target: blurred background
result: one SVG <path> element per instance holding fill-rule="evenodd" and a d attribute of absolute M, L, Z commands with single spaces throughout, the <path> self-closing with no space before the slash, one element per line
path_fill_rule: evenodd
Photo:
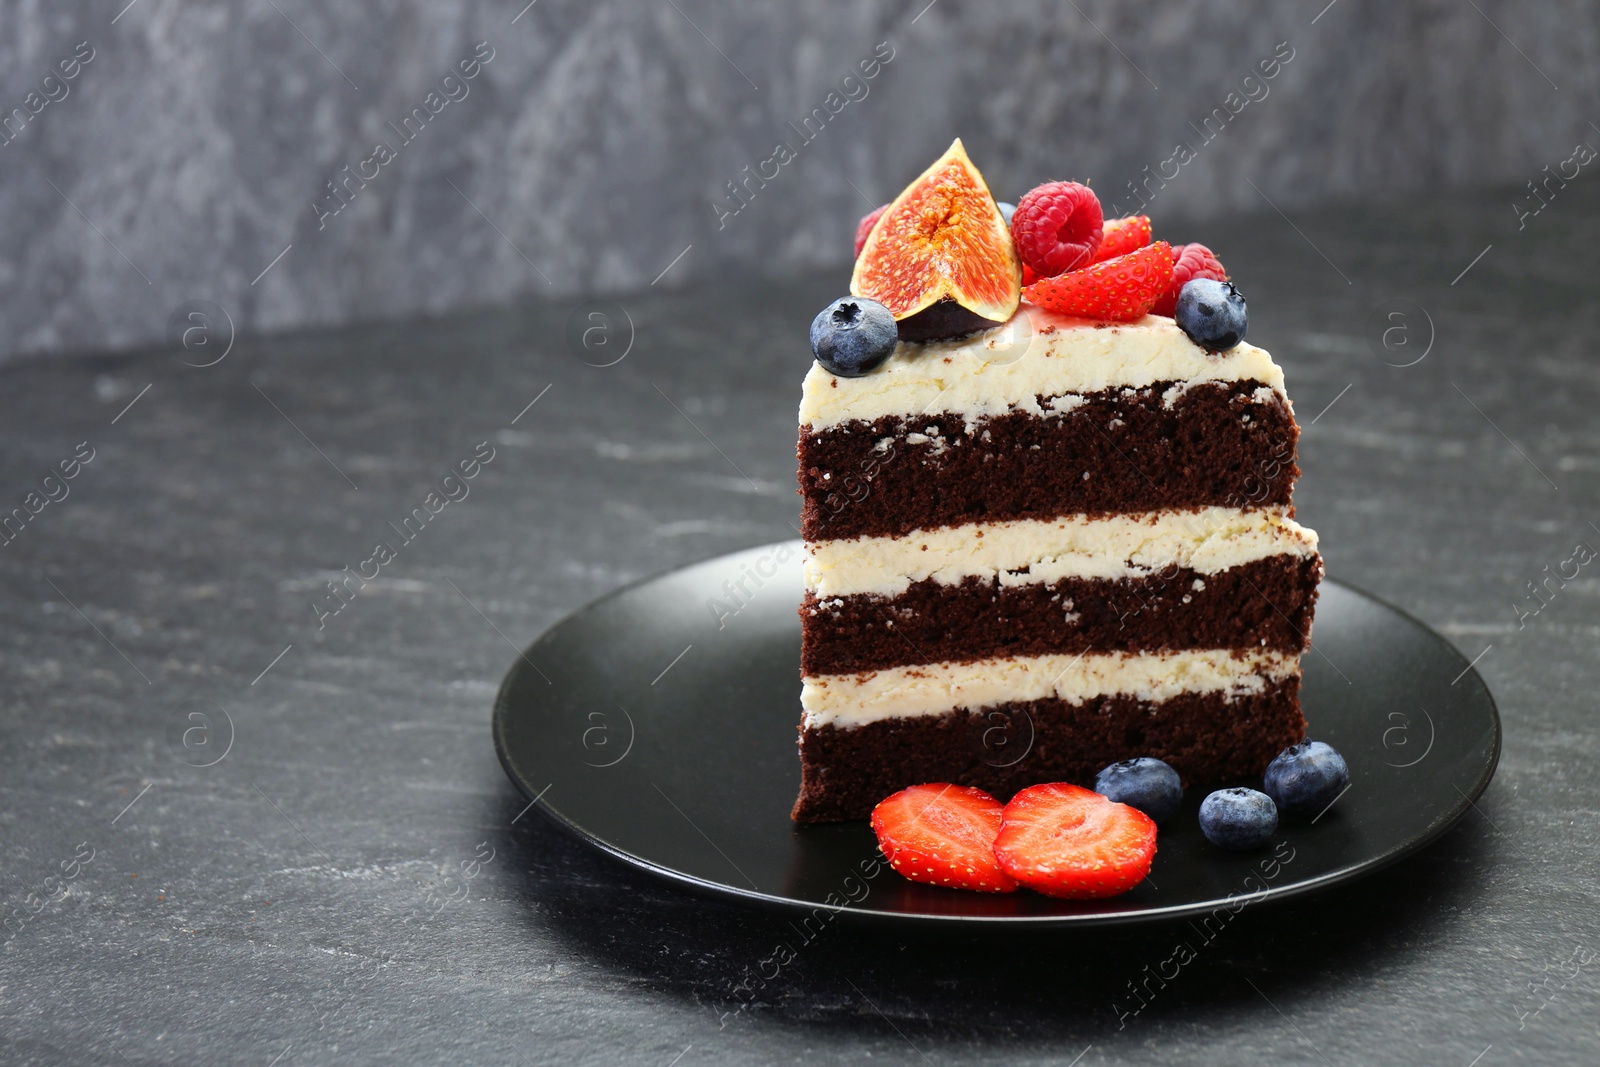
<path fill-rule="evenodd" d="M 1090 179 L 1112 214 L 1146 203 L 1163 221 L 1429 195 L 1451 187 L 1522 186 L 1599 136 L 1590 108 L 1600 81 L 1600 22 L 1591 3 L 1484 0 L 1165 3 L 812 0 L 742 5 L 691 0 L 397 0 L 326 5 L 299 0 L 4 0 L 0 46 L 0 358 L 134 347 L 161 342 L 175 308 L 209 300 L 245 335 L 481 308 L 532 296 L 616 293 L 789 272 L 848 262 L 855 219 L 888 199 L 959 134 L 1001 200 L 1051 178 Z"/>

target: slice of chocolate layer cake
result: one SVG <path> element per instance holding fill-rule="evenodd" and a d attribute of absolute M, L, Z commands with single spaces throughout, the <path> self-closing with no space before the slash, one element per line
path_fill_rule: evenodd
<path fill-rule="evenodd" d="M 1181 276 L 1187 254 L 1152 245 L 1132 253 L 1161 261 L 1134 305 L 1089 318 L 1060 313 L 1116 283 L 1117 257 L 1035 283 L 1007 328 L 942 342 L 901 341 L 872 358 L 856 359 L 848 299 L 830 308 L 838 348 L 823 344 L 805 383 L 800 413 L 799 474 L 807 555 L 802 647 L 801 789 L 793 814 L 801 822 L 864 818 L 884 797 L 913 784 L 942 781 L 977 786 L 1004 797 L 1028 785 L 1057 780 L 1088 784 L 1106 763 L 1139 756 L 1156 756 L 1175 767 L 1188 785 L 1259 774 L 1276 753 L 1305 735 L 1298 685 L 1322 568 L 1315 535 L 1292 519 L 1298 430 L 1279 368 L 1265 351 L 1231 337 L 1212 351 L 1216 323 L 1178 301 L 1178 320 L 1145 313 L 1170 288 L 1218 286 Z M 858 299 L 879 317 L 894 302 Z"/>

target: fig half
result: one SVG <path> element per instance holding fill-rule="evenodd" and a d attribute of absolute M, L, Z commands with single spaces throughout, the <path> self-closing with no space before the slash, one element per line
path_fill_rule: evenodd
<path fill-rule="evenodd" d="M 1003 324 L 1014 314 L 1020 301 L 1022 269 L 1009 229 L 985 182 L 957 138 L 947 151 L 894 199 L 872 229 L 856 261 L 850 293 L 879 301 L 893 313 L 902 340 L 918 342 L 956 337 Z"/>

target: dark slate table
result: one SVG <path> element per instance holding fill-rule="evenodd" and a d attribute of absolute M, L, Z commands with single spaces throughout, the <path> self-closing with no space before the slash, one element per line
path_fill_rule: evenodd
<path fill-rule="evenodd" d="M 834 925 L 752 1000 L 740 978 L 794 933 L 782 917 L 686 895 L 572 841 L 526 808 L 501 773 L 488 737 L 491 697 L 519 647 L 571 610 L 630 579 L 792 533 L 794 419 L 809 319 L 844 277 L 622 298 L 634 343 L 620 364 L 587 366 L 565 341 L 569 316 L 594 305 L 544 306 L 237 344 L 214 366 L 223 336 L 208 347 L 12 364 L 0 370 L 3 509 L 24 508 L 0 551 L 4 604 L 0 888 L 7 918 L 0 985 L 0 1059 L 7 1063 L 368 1063 L 643 1064 L 875 1062 L 1591 1064 L 1600 1060 L 1596 738 L 1598 585 L 1593 565 L 1533 601 L 1527 588 L 1600 541 L 1600 361 L 1593 348 L 1600 200 L 1577 182 L 1518 232 L 1507 193 L 1212 222 L 1186 232 L 1219 248 L 1252 300 L 1252 336 L 1281 359 L 1305 429 L 1298 515 L 1321 533 L 1330 572 L 1416 613 L 1475 657 L 1505 716 L 1504 760 L 1479 808 L 1426 853 L 1358 885 L 1311 900 L 1248 909 L 1133 1016 L 1125 986 L 1171 956 L 1182 926 L 1083 934 L 946 935 Z M 435 490 L 457 494 L 335 615 L 329 590 Z M 493 457 L 463 484 L 442 479 L 477 450 Z"/>

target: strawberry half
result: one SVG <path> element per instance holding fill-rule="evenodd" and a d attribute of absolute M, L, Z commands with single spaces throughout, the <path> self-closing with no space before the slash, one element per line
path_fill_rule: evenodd
<path fill-rule="evenodd" d="M 870 820 L 882 852 L 895 870 L 909 880 L 947 887 L 999 893 L 1015 891 L 1017 883 L 1000 868 L 992 846 L 1001 827 L 1002 805 L 983 790 L 950 784 L 938 783 L 913 786 L 897 793 L 877 805 Z"/>
<path fill-rule="evenodd" d="M 1119 895 L 1140 883 L 1149 872 L 1156 849 L 1156 824 L 1140 811 L 1080 787 L 1063 783 L 1053 783 L 1024 788 L 1005 806 L 1000 830 L 993 851 L 1002 869 L 1020 883 L 1048 896 L 1072 899 L 1096 899 Z"/>
<path fill-rule="evenodd" d="M 1102 241 L 1093 261 L 1098 262 L 1124 255 L 1151 244 L 1152 230 L 1149 216 L 1137 215 L 1104 221 Z"/>
<path fill-rule="evenodd" d="M 1167 242 L 1157 242 L 1123 255 L 1053 277 L 1039 279 L 1023 291 L 1027 299 L 1046 310 L 1083 318 L 1117 322 L 1135 321 L 1145 315 L 1168 290 L 1173 278 L 1174 258 Z"/>

